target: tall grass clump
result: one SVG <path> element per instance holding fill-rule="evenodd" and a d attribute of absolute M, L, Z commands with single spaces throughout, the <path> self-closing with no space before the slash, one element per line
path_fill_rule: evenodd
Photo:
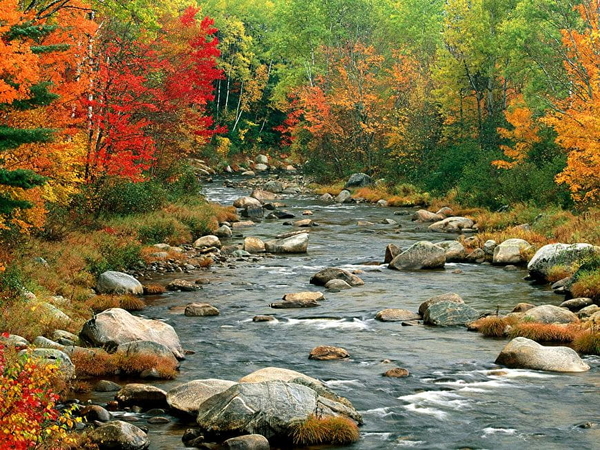
<path fill-rule="evenodd" d="M 323 444 L 346 445 L 359 441 L 360 435 L 357 424 L 350 419 L 343 417 L 327 417 L 321 418 L 313 415 L 309 417 L 305 420 L 297 423 L 293 426 L 290 435 L 292 442 L 296 445 L 316 445 Z"/>
<path fill-rule="evenodd" d="M 508 333 L 508 335 L 511 339 L 517 337 L 524 337 L 539 342 L 552 342 L 569 343 L 573 341 L 580 331 L 579 325 L 567 325 L 536 323 L 518 323 L 511 327 Z"/>
<path fill-rule="evenodd" d="M 591 329 L 580 332 L 573 341 L 573 348 L 577 351 L 584 354 L 600 355 L 600 331 Z"/>
<path fill-rule="evenodd" d="M 507 335 L 508 327 L 516 323 L 517 319 L 514 317 L 487 316 L 479 319 L 469 325 L 469 330 L 477 331 L 488 337 L 503 337 Z"/>

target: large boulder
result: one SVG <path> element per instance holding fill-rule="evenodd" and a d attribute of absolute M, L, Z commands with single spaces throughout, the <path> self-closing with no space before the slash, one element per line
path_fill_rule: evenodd
<path fill-rule="evenodd" d="M 317 292 L 309 291 L 303 291 L 305 292 L 290 293 L 284 294 L 282 298 L 285 301 L 320 301 L 325 299 L 323 293 L 316 291 Z"/>
<path fill-rule="evenodd" d="M 524 264 L 527 260 L 527 253 L 532 251 L 533 247 L 526 240 L 515 238 L 511 239 L 507 239 L 493 249 L 493 258 L 492 260 L 493 264 L 501 265 L 516 264 Z"/>
<path fill-rule="evenodd" d="M 517 337 L 510 341 L 502 350 L 495 362 L 510 368 L 517 368 L 559 372 L 583 372 L 591 369 L 578 355 L 573 349 L 566 347 L 560 347 L 556 346 L 550 347 L 543 346 L 532 340 L 521 337 Z"/>
<path fill-rule="evenodd" d="M 460 242 L 456 241 L 442 241 L 435 244 L 444 249 L 446 258 L 446 262 L 461 262 L 465 260 L 466 256 L 466 250 L 464 246 Z"/>
<path fill-rule="evenodd" d="M 431 231 L 440 232 L 460 232 L 464 230 L 469 230 L 473 229 L 474 225 L 474 220 L 464 217 L 450 217 L 434 223 L 427 228 Z"/>
<path fill-rule="evenodd" d="M 414 244 L 394 258 L 387 266 L 392 269 L 398 270 L 409 269 L 407 270 L 422 269 L 431 269 L 444 267 L 446 260 L 445 251 L 442 247 L 427 241 L 421 241 Z"/>
<path fill-rule="evenodd" d="M 100 313 L 85 323 L 79 336 L 84 341 L 96 346 L 117 345 L 135 341 L 150 341 L 159 343 L 166 347 L 179 359 L 184 359 L 184 353 L 177 335 L 173 327 L 161 321 L 137 317 L 120 308 L 111 308 Z"/>
<path fill-rule="evenodd" d="M 527 268 L 531 277 L 540 281 L 546 281 L 551 268 L 558 266 L 563 266 L 570 269 L 572 265 L 593 254 L 600 254 L 600 247 L 590 245 L 585 243 L 569 244 L 558 243 L 546 245 L 540 248 L 529 262 Z"/>
<path fill-rule="evenodd" d="M 460 304 L 464 304 L 463 299 L 458 294 L 454 293 L 446 293 L 444 294 L 438 295 L 431 297 L 427 300 L 420 304 L 418 311 L 419 315 L 424 316 L 429 307 L 436 303 L 445 302 L 452 302 Z"/>
<path fill-rule="evenodd" d="M 449 301 L 443 301 L 431 305 L 426 311 L 423 317 L 424 323 L 428 325 L 441 326 L 463 326 L 474 321 L 480 317 L 479 313 L 468 305 Z"/>
<path fill-rule="evenodd" d="M 206 437 L 227 437 L 246 434 L 260 434 L 273 441 L 288 441 L 293 425 L 314 415 L 323 417 L 336 416 L 349 417 L 360 422 L 360 416 L 354 408 L 343 403 L 322 396 L 310 387 L 292 382 L 288 383 L 280 381 L 267 381 L 255 383 L 239 383 L 219 394 L 213 396 L 200 405 L 197 422 Z"/>
<path fill-rule="evenodd" d="M 351 286 L 357 286 L 364 285 L 364 282 L 357 276 L 343 269 L 335 268 L 327 268 L 320 271 L 311 277 L 310 282 L 312 284 L 320 286 L 324 286 L 331 280 L 336 279 L 343 280 Z"/>
<path fill-rule="evenodd" d="M 350 201 L 351 199 L 351 195 L 350 191 L 346 190 L 342 190 L 335 198 L 335 202 L 338 203 L 346 203 Z"/>
<path fill-rule="evenodd" d="M 528 310 L 522 318 L 523 321 L 532 322 L 545 323 L 547 324 L 556 323 L 565 324 L 579 321 L 577 315 L 566 308 L 564 308 L 552 305 L 541 305 Z"/>
<path fill-rule="evenodd" d="M 318 380 L 296 371 L 289 369 L 273 367 L 267 367 L 258 370 L 247 375 L 238 380 L 239 383 L 255 383 L 267 381 L 277 381 L 290 382 L 297 379 L 302 379 L 311 384 L 322 386 L 322 383 Z"/>
<path fill-rule="evenodd" d="M 181 411 L 196 416 L 198 412 L 200 405 L 205 401 L 214 395 L 221 393 L 228 389 L 236 383 L 232 381 L 219 379 L 204 379 L 200 380 L 194 380 L 175 387 L 167 392 L 166 400 L 170 407 L 176 410 Z"/>
<path fill-rule="evenodd" d="M 371 177 L 366 174 L 362 173 L 353 173 L 349 178 L 345 185 L 345 188 L 350 188 L 365 187 L 371 185 L 373 182 Z"/>
<path fill-rule="evenodd" d="M 275 240 L 265 242 L 265 248 L 267 252 L 274 253 L 307 253 L 309 238 L 309 233 L 301 233 L 287 238 Z"/>
<path fill-rule="evenodd" d="M 114 271 L 108 271 L 101 274 L 98 278 L 96 286 L 96 291 L 101 294 L 128 294 L 139 295 L 143 294 L 143 287 L 141 283 L 132 276 L 125 273 Z"/>
<path fill-rule="evenodd" d="M 401 321 L 405 321 L 420 320 L 421 316 L 411 311 L 406 310 L 402 309 L 385 309 L 376 313 L 375 319 L 380 321 L 387 322 Z"/>
<path fill-rule="evenodd" d="M 100 450 L 141 450 L 149 448 L 150 442 L 145 432 L 135 425 L 123 421 L 115 420 L 102 425 L 88 433 L 88 437 L 92 443 L 97 445 Z"/>

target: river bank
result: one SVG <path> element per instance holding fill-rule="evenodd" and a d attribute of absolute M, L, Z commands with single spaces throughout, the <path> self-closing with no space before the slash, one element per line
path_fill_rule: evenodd
<path fill-rule="evenodd" d="M 422 302 L 435 294 L 458 292 L 479 313 L 508 312 L 519 302 L 558 304 L 563 300 L 547 287 L 524 283 L 525 269 L 506 270 L 486 264 L 450 263 L 445 270 L 397 272 L 381 266 L 386 246 L 391 243 L 406 248 L 416 242 L 444 240 L 455 235 L 433 234 L 426 225 L 410 220 L 416 208 L 382 208 L 367 204 L 324 203 L 311 194 L 294 191 L 278 198 L 296 218 L 309 217 L 320 226 L 311 227 L 308 254 L 228 257 L 199 272 L 166 272 L 149 276 L 148 281 L 165 286 L 175 278 L 209 280 L 199 291 L 169 293 L 147 298 L 143 316 L 163 320 L 175 327 L 184 348 L 195 352 L 182 361 L 176 380 L 151 382 L 166 390 L 193 379 L 222 378 L 234 381 L 264 367 L 275 366 L 296 370 L 324 381 L 334 391 L 350 399 L 364 417 L 359 449 L 392 448 L 405 445 L 428 448 L 469 445 L 507 449 L 522 441 L 533 447 L 557 448 L 574 439 L 587 449 L 597 430 L 583 431 L 578 425 L 589 421 L 598 412 L 586 396 L 597 382 L 598 359 L 594 357 L 584 358 L 593 370 L 580 375 L 554 375 L 525 370 L 500 369 L 493 363 L 506 341 L 485 339 L 462 328 L 438 328 L 419 325 L 406 327 L 397 322 L 376 322 L 376 312 L 393 307 L 416 311 Z M 275 310 L 268 305 L 290 292 L 317 290 L 308 280 L 324 267 L 338 267 L 357 272 L 366 285 L 341 292 L 325 292 L 326 299 L 317 309 Z M 137 421 L 150 429 L 151 448 L 178 448 L 187 421 L 171 416 L 166 424 L 146 423 L 152 417 L 144 410 L 113 412 L 115 416 Z M 265 240 L 295 229 L 283 220 L 264 220 L 255 226 L 236 230 L 227 244 L 240 244 L 250 235 Z M 204 187 L 208 199 L 227 205 L 250 192 L 248 185 L 214 183 Z M 344 347 L 351 357 L 341 361 L 317 361 L 307 359 L 311 348 L 324 344 Z M 183 305 L 206 300 L 218 307 L 221 315 L 211 317 L 189 317 L 182 314 Z M 574 407 L 540 425 L 540 417 L 529 410 L 532 402 L 549 411 L 566 401 Z M 393 380 L 380 375 L 394 366 L 404 367 L 412 374 L 407 378 Z M 93 394 L 81 397 L 105 405 L 115 394 Z M 276 320 L 264 323 L 252 322 L 255 315 L 272 315 Z M 521 398 L 515 403 L 515 391 Z M 302 216 L 309 209 L 313 215 Z"/>

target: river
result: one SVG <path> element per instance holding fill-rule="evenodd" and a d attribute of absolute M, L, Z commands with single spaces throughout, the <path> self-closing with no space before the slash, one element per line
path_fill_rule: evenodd
<path fill-rule="evenodd" d="M 360 441 L 349 448 L 360 450 L 409 448 L 428 449 L 476 448 L 481 449 L 592 449 L 600 446 L 600 357 L 584 357 L 592 369 L 579 375 L 498 368 L 494 361 L 507 340 L 486 338 L 462 328 L 440 328 L 425 326 L 403 326 L 397 322 L 380 322 L 373 319 L 377 311 L 387 308 L 401 308 L 416 311 L 421 303 L 435 294 L 458 292 L 467 304 L 482 312 L 508 312 L 519 302 L 557 305 L 563 300 L 546 287 L 532 285 L 523 280 L 526 270 L 507 271 L 490 265 L 447 264 L 445 270 L 402 272 L 364 263 L 382 261 L 386 245 L 392 243 L 404 248 L 419 240 L 439 241 L 457 236 L 428 232 L 425 226 L 410 222 L 411 208 L 383 208 L 368 204 L 350 205 L 325 204 L 312 195 L 283 195 L 284 208 L 301 220 L 303 210 L 311 210 L 318 227 L 311 228 L 308 253 L 228 262 L 203 272 L 176 277 L 211 280 L 200 292 L 172 293 L 154 298 L 141 315 L 165 320 L 177 330 L 184 348 L 195 352 L 182 362 L 180 376 L 175 380 L 152 383 L 166 390 L 189 380 L 208 378 L 236 379 L 269 365 L 291 369 L 322 380 L 337 393 L 348 398 L 364 417 Z M 311 276 L 326 266 L 358 270 L 366 285 L 335 293 L 308 284 Z M 153 450 L 185 448 L 180 440 L 184 430 L 192 425 L 175 418 L 167 425 L 145 424 L 143 413 L 139 423 L 148 426 Z M 327 296 L 318 308 L 277 310 L 268 307 L 286 293 L 320 289 Z M 214 317 L 186 317 L 168 309 L 194 301 L 205 301 L 217 306 L 222 314 Z M 203 193 L 211 200 L 230 205 L 235 198 L 251 193 L 249 189 L 228 188 L 218 181 L 206 186 Z M 235 233 L 267 239 L 291 230 L 282 220 L 267 221 Z M 309 351 L 320 344 L 343 347 L 351 354 L 348 361 L 309 361 Z M 399 379 L 380 376 L 393 366 L 409 369 L 411 376 Z M 276 322 L 252 323 L 253 315 L 275 314 Z M 400 226 L 380 224 L 384 218 L 396 220 Z M 371 226 L 357 226 L 358 220 L 373 222 Z M 589 422 L 597 424 L 590 428 L 579 425 Z M 234 236 L 231 242 L 241 242 L 241 236 Z M 94 401 L 107 401 L 100 394 Z"/>

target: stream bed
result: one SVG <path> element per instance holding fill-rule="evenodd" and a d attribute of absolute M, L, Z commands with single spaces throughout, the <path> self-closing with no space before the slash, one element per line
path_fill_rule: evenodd
<path fill-rule="evenodd" d="M 518 302 L 559 305 L 563 299 L 544 286 L 535 286 L 524 281 L 526 269 L 511 271 L 489 265 L 467 264 L 447 264 L 445 270 L 395 271 L 373 263 L 382 261 L 386 245 L 393 243 L 404 248 L 419 240 L 439 241 L 456 239 L 456 235 L 427 232 L 426 225 L 411 222 L 412 208 L 383 208 L 368 204 L 325 204 L 313 195 L 282 195 L 286 208 L 301 220 L 303 210 L 311 210 L 319 226 L 310 229 L 309 253 L 233 260 L 193 274 L 164 275 L 158 282 L 179 278 L 211 280 L 200 291 L 171 293 L 153 298 L 141 316 L 164 320 L 175 328 L 185 349 L 196 352 L 183 361 L 178 379 L 151 383 L 165 390 L 194 379 L 215 378 L 235 380 L 264 367 L 273 366 L 292 369 L 321 380 L 336 393 L 348 398 L 364 417 L 360 441 L 348 448 L 363 450 L 407 448 L 432 449 L 476 448 L 481 449 L 533 449 L 600 448 L 600 357 L 584 357 L 592 370 L 574 375 L 501 368 L 493 363 L 507 340 L 486 338 L 460 327 L 403 326 L 398 322 L 380 322 L 373 319 L 380 309 L 399 308 L 417 311 L 420 304 L 431 296 L 456 291 L 466 303 L 481 312 L 509 312 Z M 335 293 L 309 284 L 311 276 L 327 266 L 359 271 L 366 285 Z M 143 413 L 137 425 L 148 426 L 152 449 L 184 449 L 180 436 L 191 424 L 175 418 L 168 424 L 145 424 Z M 285 293 L 320 289 L 327 297 L 318 308 L 276 310 L 268 307 Z M 235 230 L 230 243 L 242 242 L 242 235 L 269 239 L 293 229 L 281 220 L 266 220 L 254 227 Z M 230 188 L 219 181 L 206 185 L 203 193 L 211 200 L 229 205 L 238 197 L 251 194 L 249 189 Z M 168 309 L 195 301 L 211 303 L 221 311 L 219 317 L 186 317 Z M 316 361 L 307 359 L 310 351 L 319 344 L 343 347 L 351 354 L 348 361 Z M 386 378 L 381 374 L 395 366 L 410 370 L 408 378 Z M 256 323 L 251 318 L 264 314 L 275 315 L 277 321 Z M 396 220 L 400 226 L 380 224 L 384 218 Z M 93 400 L 101 403 L 111 399 L 95 393 Z M 358 226 L 357 221 L 371 221 L 374 225 Z M 591 428 L 581 425 L 589 422 L 596 423 Z"/>

